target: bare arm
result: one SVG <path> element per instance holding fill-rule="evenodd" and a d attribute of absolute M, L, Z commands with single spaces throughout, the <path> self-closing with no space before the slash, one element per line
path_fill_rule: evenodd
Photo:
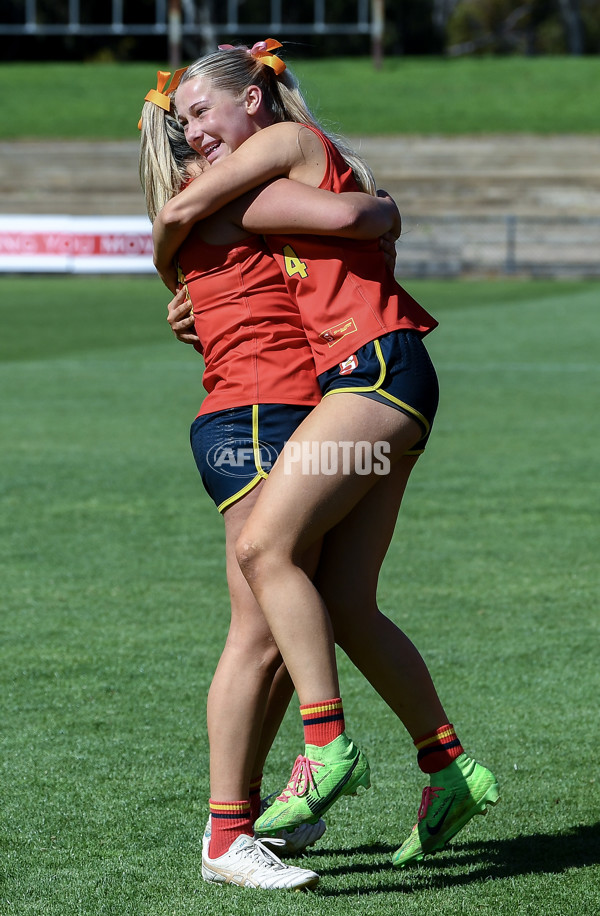
<path fill-rule="evenodd" d="M 282 233 L 327 235 L 355 239 L 375 239 L 389 232 L 400 236 L 401 225 L 400 215 L 394 201 L 388 196 L 378 198 L 362 192 L 347 192 L 339 194 L 286 179 L 278 179 L 265 186 L 247 202 L 241 201 L 243 208 L 239 222 L 240 226 L 250 232 L 258 234 Z"/>
<path fill-rule="evenodd" d="M 290 175 L 295 168 L 302 166 L 304 158 L 301 145 L 298 140 L 300 125 L 293 123 L 279 123 L 262 129 L 246 140 L 240 148 L 196 178 L 188 187 L 166 204 L 153 225 L 154 263 L 161 277 L 170 274 L 173 259 L 194 223 L 210 215 L 234 199 L 274 177 Z"/>
<path fill-rule="evenodd" d="M 287 179 L 277 179 L 262 187 L 246 194 L 227 205 L 219 214 L 231 225 L 251 234 L 313 234 L 361 240 L 371 240 L 384 236 L 390 240 L 389 248 L 395 250 L 394 244 L 401 231 L 401 216 L 393 199 L 384 192 L 379 192 L 377 197 L 361 192 L 336 193 Z M 159 271 L 162 279 L 172 292 L 177 287 L 177 273 L 171 262 Z M 216 231 L 211 227 L 209 234 L 214 240 Z M 389 252 L 384 248 L 389 263 Z"/>

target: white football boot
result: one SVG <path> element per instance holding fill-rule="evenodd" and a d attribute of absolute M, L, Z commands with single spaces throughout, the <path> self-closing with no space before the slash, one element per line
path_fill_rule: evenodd
<path fill-rule="evenodd" d="M 319 876 L 314 872 L 285 864 L 259 840 L 242 833 L 234 841 L 227 852 L 213 860 L 208 857 L 208 841 L 203 838 L 202 875 L 204 881 L 229 884 L 245 887 L 267 889 L 301 889 L 314 887 L 319 882 Z"/>

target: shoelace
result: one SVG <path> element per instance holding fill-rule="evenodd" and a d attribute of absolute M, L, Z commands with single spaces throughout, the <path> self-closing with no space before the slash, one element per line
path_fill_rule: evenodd
<path fill-rule="evenodd" d="M 310 788 L 315 789 L 313 776 L 317 768 L 325 765 L 316 761 L 311 760 L 305 756 L 299 755 L 295 761 L 290 780 L 287 786 L 277 798 L 278 801 L 287 802 L 293 796 L 299 797 L 305 794 Z"/>
<path fill-rule="evenodd" d="M 260 865 L 285 869 L 286 867 L 282 861 L 256 837 L 253 843 L 253 848 L 249 850 L 249 854 L 253 861 Z M 270 840 L 277 845 L 285 845 L 284 841 Z"/>
<path fill-rule="evenodd" d="M 432 801 L 439 798 L 438 793 L 444 790 L 444 787 L 428 786 L 424 788 L 420 805 L 418 812 L 418 824 L 422 821 L 426 815 L 429 807 Z"/>

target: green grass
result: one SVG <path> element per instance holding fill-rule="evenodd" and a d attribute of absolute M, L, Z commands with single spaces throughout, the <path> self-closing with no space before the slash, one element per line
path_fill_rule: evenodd
<path fill-rule="evenodd" d="M 339 661 L 350 732 L 370 751 L 375 786 L 363 799 L 342 801 L 330 812 L 326 837 L 304 862 L 321 873 L 321 885 L 307 896 L 205 886 L 199 876 L 199 843 L 207 812 L 208 784 L 204 700 L 229 622 L 221 519 L 202 490 L 189 448 L 187 427 L 201 400 L 201 363 L 194 352 L 173 341 L 164 322 L 165 293 L 154 278 L 0 278 L 2 412 L 0 416 L 0 549 L 2 557 L 0 784 L 2 788 L 0 911 L 4 916 L 138 916 L 361 914 L 504 916 L 595 916 L 600 909 L 600 829 L 597 800 L 597 701 L 598 693 L 597 494 L 598 284 L 581 282 L 412 282 L 408 287 L 442 322 L 429 341 L 444 393 L 432 441 L 414 476 L 381 579 L 380 603 L 413 638 L 427 659 L 447 708 L 468 750 L 495 769 L 504 799 L 486 819 L 476 818 L 448 850 L 421 867 L 392 871 L 389 859 L 414 822 L 423 782 L 408 735 L 343 656 Z M 298 710 L 290 709 L 267 765 L 265 788 L 278 789 L 300 744 Z"/>
<path fill-rule="evenodd" d="M 600 102 L 590 87 L 600 84 L 600 61 L 599 57 L 471 58 L 454 60 L 435 58 L 387 58 L 381 71 L 375 71 L 370 60 L 358 58 L 295 62 L 291 50 L 287 61 L 300 78 L 310 104 L 321 119 L 347 134 L 440 134 L 525 132 L 530 133 L 597 133 L 600 129 Z M 0 138 L 136 139 L 136 124 L 146 92 L 155 85 L 156 70 L 167 66 L 161 61 L 146 64 L 0 63 L 0 74 L 5 91 Z"/>

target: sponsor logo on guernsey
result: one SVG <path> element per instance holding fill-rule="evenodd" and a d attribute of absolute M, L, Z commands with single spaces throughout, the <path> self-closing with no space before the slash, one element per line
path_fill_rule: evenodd
<path fill-rule="evenodd" d="M 319 335 L 330 347 L 334 345 L 348 335 L 357 331 L 357 327 L 354 319 L 351 317 L 340 322 L 336 325 L 322 331 Z"/>
<path fill-rule="evenodd" d="M 339 375 L 348 375 L 352 373 L 358 366 L 358 360 L 356 354 L 353 354 L 345 360 L 339 364 Z"/>

